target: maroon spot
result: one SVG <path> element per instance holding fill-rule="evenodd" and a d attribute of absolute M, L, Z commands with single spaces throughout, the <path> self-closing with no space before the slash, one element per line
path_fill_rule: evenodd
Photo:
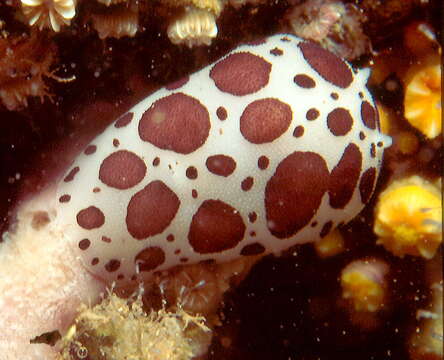
<path fill-rule="evenodd" d="M 304 127 L 302 126 L 298 126 L 294 129 L 293 136 L 295 137 L 299 137 L 303 136 L 304 132 Z"/>
<path fill-rule="evenodd" d="M 197 169 L 193 166 L 191 166 L 186 169 L 186 174 L 187 178 L 191 179 L 192 180 L 196 179 L 198 177 L 198 173 Z"/>
<path fill-rule="evenodd" d="M 154 159 L 152 163 L 153 166 L 158 166 L 160 163 L 160 159 L 161 158 L 158 157 L 154 158 Z"/>
<path fill-rule="evenodd" d="M 249 141 L 255 144 L 259 144 L 271 142 L 283 134 L 288 128 L 292 119 L 292 111 L 289 105 L 273 98 L 267 98 L 265 99 L 257 100 L 249 104 L 244 110 L 240 120 L 240 129 L 243 136 Z"/>
<path fill-rule="evenodd" d="M 198 197 L 198 193 L 197 190 L 193 189 L 192 192 L 192 196 L 193 198 L 197 198 Z"/>
<path fill-rule="evenodd" d="M 133 275 L 131 278 L 131 281 L 136 281 L 137 279 L 137 275 Z"/>
<path fill-rule="evenodd" d="M 210 120 L 208 110 L 196 99 L 182 93 L 175 93 L 158 100 L 144 113 L 139 123 L 138 131 L 142 140 L 150 143 L 162 149 L 175 151 L 179 153 L 186 154 L 193 152 L 204 144 L 209 134 L 210 126 Z"/>
<path fill-rule="evenodd" d="M 123 274 L 119 274 L 117 277 L 117 280 L 123 280 L 124 279 L 124 275 Z"/>
<path fill-rule="evenodd" d="M 92 191 L 94 192 L 92 193 L 97 193 L 101 191 L 102 190 L 98 187 L 94 187 Z"/>
<path fill-rule="evenodd" d="M 256 236 L 256 232 L 255 231 L 251 231 L 250 234 L 250 236 L 255 237 Z"/>
<path fill-rule="evenodd" d="M 90 155 L 96 152 L 97 146 L 95 145 L 88 145 L 84 151 L 85 156 L 86 155 Z"/>
<path fill-rule="evenodd" d="M 312 108 L 308 110 L 306 114 L 306 119 L 311 121 L 317 119 L 320 114 L 318 110 L 314 108 Z"/>
<path fill-rule="evenodd" d="M 131 199 L 128 205 L 127 211 L 126 222 L 129 233 L 135 238 L 140 240 L 157 234 L 163 232 L 168 226 L 176 215 L 180 204 L 180 200 L 174 192 L 161 181 L 157 180 L 150 183 L 143 189 L 136 193 Z"/>
<path fill-rule="evenodd" d="M 347 64 L 342 60 L 331 52 L 324 49 L 320 46 L 313 42 L 309 42 L 305 41 L 298 44 L 302 52 L 305 59 L 317 73 L 327 81 L 341 88 L 346 88 L 353 82 L 353 75 Z"/>
<path fill-rule="evenodd" d="M 89 207 L 84 209 L 78 212 L 77 217 L 76 216 L 78 225 L 85 229 L 89 230 L 92 229 L 101 227 L 105 221 L 105 217 L 101 210 L 94 206 Z"/>
<path fill-rule="evenodd" d="M 377 125 L 379 130 L 379 124 L 378 113 L 370 103 L 366 101 L 363 101 L 361 105 L 361 115 L 363 122 L 365 126 L 371 129 L 375 129 Z"/>
<path fill-rule="evenodd" d="M 299 74 L 295 76 L 293 80 L 294 80 L 295 84 L 303 88 L 314 88 L 316 85 L 315 81 L 309 76 L 304 74 Z"/>
<path fill-rule="evenodd" d="M 336 93 L 334 92 L 330 94 L 330 95 L 333 100 L 337 100 L 339 99 L 339 95 Z"/>
<path fill-rule="evenodd" d="M 271 68 L 271 64 L 260 57 L 246 52 L 238 52 L 230 55 L 216 64 L 210 72 L 210 76 L 219 90 L 229 93 L 233 95 L 241 96 L 254 93 L 264 87 L 268 84 Z"/>
<path fill-rule="evenodd" d="M 359 136 L 360 140 L 364 140 L 366 137 L 364 132 L 360 131 Z"/>
<path fill-rule="evenodd" d="M 249 220 L 252 224 L 253 223 L 257 220 L 257 216 L 256 212 L 250 212 L 248 215 Z"/>
<path fill-rule="evenodd" d="M 241 189 L 244 191 L 248 191 L 252 188 L 254 181 L 255 180 L 251 177 L 248 177 L 244 179 L 241 184 Z"/>
<path fill-rule="evenodd" d="M 245 226 L 241 216 L 237 210 L 231 206 L 219 200 L 205 200 L 194 215 L 192 219 L 188 236 L 190 244 L 196 252 L 203 254 L 219 252 L 233 248 L 242 240 L 245 232 Z"/>
<path fill-rule="evenodd" d="M 336 108 L 328 114 L 327 119 L 327 124 L 329 129 L 333 135 L 338 136 L 342 136 L 348 133 L 351 129 L 353 124 L 353 120 L 348 110 L 341 108 Z"/>
<path fill-rule="evenodd" d="M 255 242 L 257 243 L 252 243 L 247 245 L 243 247 L 241 251 L 241 255 L 246 256 L 258 255 L 263 253 L 265 252 L 265 248 L 262 244 Z"/>
<path fill-rule="evenodd" d="M 119 128 L 127 126 L 132 120 L 133 118 L 133 113 L 128 112 L 117 120 L 114 125 L 117 128 Z"/>
<path fill-rule="evenodd" d="M 175 238 L 173 234 L 169 234 L 167 237 L 167 241 L 172 242 L 173 242 Z"/>
<path fill-rule="evenodd" d="M 177 255 L 181 253 L 181 249 L 176 249 L 174 252 L 175 255 Z"/>
<path fill-rule="evenodd" d="M 209 171 L 215 175 L 227 177 L 233 173 L 236 167 L 236 163 L 232 157 L 220 154 L 218 155 L 214 155 L 207 158 L 206 162 L 206 166 Z"/>
<path fill-rule="evenodd" d="M 320 232 L 320 237 L 323 238 L 331 231 L 333 224 L 333 222 L 332 221 L 328 221 L 328 222 L 324 224 Z"/>
<path fill-rule="evenodd" d="M 334 208 L 344 208 L 350 200 L 353 195 L 353 193 L 360 175 L 362 163 L 362 155 L 358 147 L 355 144 L 351 143 L 345 149 L 341 158 L 337 165 L 333 169 L 330 175 L 329 186 L 328 191 L 330 199 L 329 203 Z"/>
<path fill-rule="evenodd" d="M 120 144 L 119 140 L 117 139 L 113 139 L 113 145 L 114 147 L 118 147 Z"/>
<path fill-rule="evenodd" d="M 101 240 L 106 243 L 111 243 L 112 241 L 112 239 L 108 237 L 104 236 L 102 236 Z"/>
<path fill-rule="evenodd" d="M 127 189 L 132 187 L 139 183 L 144 177 L 146 173 L 146 166 L 143 160 L 138 156 L 132 152 L 126 150 L 122 150 L 113 153 L 106 158 L 105 158 L 100 167 L 99 174 L 99 179 L 105 184 L 111 187 L 119 189 Z"/>
<path fill-rule="evenodd" d="M 79 172 L 80 168 L 77 166 L 73 168 L 64 179 L 64 182 L 68 182 L 72 181 L 78 172 Z"/>
<path fill-rule="evenodd" d="M 316 227 L 317 225 L 317 221 L 315 221 L 311 223 L 311 227 Z"/>
<path fill-rule="evenodd" d="M 121 264 L 119 260 L 115 259 L 111 259 L 104 265 L 105 269 L 109 272 L 113 272 L 117 271 L 120 267 Z"/>
<path fill-rule="evenodd" d="M 327 189 L 329 172 L 325 160 L 318 154 L 311 152 L 294 152 L 281 161 L 274 174 L 268 182 L 265 191 L 265 204 L 267 223 L 269 229 L 272 234 L 279 238 L 286 238 L 291 236 L 308 224 L 314 215 L 320 205 L 322 197 Z"/>
<path fill-rule="evenodd" d="M 70 195 L 66 194 L 59 197 L 59 202 L 61 203 L 65 203 L 70 201 L 71 197 Z"/>
<path fill-rule="evenodd" d="M 144 249 L 137 254 L 135 258 L 135 262 L 138 267 L 139 271 L 144 272 L 153 270 L 158 267 L 165 262 L 165 254 L 163 250 L 159 247 L 152 246 L 154 247 L 149 247 Z"/>
<path fill-rule="evenodd" d="M 266 156 L 263 155 L 259 157 L 258 162 L 258 167 L 262 170 L 264 170 L 268 168 L 269 164 L 269 158 Z"/>
<path fill-rule="evenodd" d="M 376 175 L 376 170 L 373 166 L 364 172 L 361 178 L 359 185 L 359 189 L 362 203 L 366 204 L 369 201 L 372 194 L 375 183 Z"/>
<path fill-rule="evenodd" d="M 174 90 L 179 88 L 186 84 L 189 80 L 189 76 L 186 76 L 166 86 L 166 89 L 169 90 Z"/>
<path fill-rule="evenodd" d="M 82 250 L 84 250 L 88 249 L 91 243 L 89 239 L 83 239 L 78 243 L 78 247 Z"/>
<path fill-rule="evenodd" d="M 94 266 L 98 264 L 99 262 L 99 258 L 95 257 L 91 260 L 91 265 Z"/>
<path fill-rule="evenodd" d="M 226 120 L 227 116 L 227 112 L 225 108 L 221 106 L 217 108 L 216 113 L 217 116 L 221 121 Z"/>
<path fill-rule="evenodd" d="M 187 262 L 190 260 L 186 257 L 182 257 L 181 259 L 180 257 L 180 262 Z"/>
<path fill-rule="evenodd" d="M 376 156 L 376 147 L 374 143 L 371 143 L 370 150 L 370 154 L 372 158 L 375 158 Z"/>
<path fill-rule="evenodd" d="M 283 55 L 283 51 L 280 49 L 276 47 L 271 50 L 270 51 L 271 54 L 275 56 L 281 56 Z"/>

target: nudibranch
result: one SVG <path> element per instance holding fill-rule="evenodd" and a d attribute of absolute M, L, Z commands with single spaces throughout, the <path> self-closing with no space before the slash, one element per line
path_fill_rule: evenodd
<path fill-rule="evenodd" d="M 338 225 L 349 221 L 360 212 L 372 195 L 385 148 L 391 144 L 390 138 L 380 133 L 377 110 L 366 86 L 369 70 L 355 70 L 346 62 L 314 43 L 286 34 L 279 34 L 260 41 L 238 47 L 215 63 L 151 94 L 118 119 L 88 145 L 60 181 L 57 190 L 57 221 L 67 241 L 71 241 L 88 271 L 107 281 L 133 281 L 149 277 L 153 273 L 182 265 L 210 261 L 220 263 L 256 254 L 279 253 L 292 245 L 319 240 Z"/>

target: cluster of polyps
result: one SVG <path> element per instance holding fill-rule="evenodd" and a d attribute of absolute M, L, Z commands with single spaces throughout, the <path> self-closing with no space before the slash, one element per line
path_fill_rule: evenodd
<path fill-rule="evenodd" d="M 58 186 L 58 220 L 68 239 L 77 249 L 86 267 L 95 274 L 107 280 L 135 281 L 142 276 L 179 265 L 211 260 L 220 263 L 240 257 L 266 253 L 277 253 L 293 245 L 322 238 L 338 225 L 347 222 L 357 214 L 369 200 L 373 191 L 384 149 L 391 140 L 380 133 L 377 112 L 366 86 L 368 70 L 354 71 L 347 63 L 315 44 L 290 35 L 279 34 L 255 43 L 238 47 L 219 61 L 150 95 L 121 117 L 85 148 Z"/>

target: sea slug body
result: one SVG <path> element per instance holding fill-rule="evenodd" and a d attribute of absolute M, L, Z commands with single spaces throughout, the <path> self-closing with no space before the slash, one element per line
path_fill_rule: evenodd
<path fill-rule="evenodd" d="M 73 243 L 88 270 L 107 281 L 127 281 L 136 280 L 175 266 L 213 260 L 219 263 L 245 256 L 268 253 L 278 253 L 295 244 L 319 240 L 340 224 L 351 220 L 368 203 L 375 186 L 384 150 L 392 140 L 379 132 L 378 113 L 366 86 L 369 70 L 354 70 L 344 61 L 317 45 L 291 35 L 279 34 L 255 43 L 239 46 L 219 61 L 150 95 L 122 116 L 86 147 L 60 181 L 58 187 L 58 222 L 67 240 Z"/>

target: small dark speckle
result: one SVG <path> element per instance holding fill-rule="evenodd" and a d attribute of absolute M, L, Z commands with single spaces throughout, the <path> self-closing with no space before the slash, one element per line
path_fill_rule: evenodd
<path fill-rule="evenodd" d="M 283 55 L 283 51 L 280 49 L 276 47 L 274 49 L 270 50 L 270 52 L 272 55 L 279 56 Z"/>
<path fill-rule="evenodd" d="M 34 230 L 39 230 L 47 225 L 50 221 L 49 214 L 45 211 L 35 211 L 33 215 L 31 225 Z"/>

